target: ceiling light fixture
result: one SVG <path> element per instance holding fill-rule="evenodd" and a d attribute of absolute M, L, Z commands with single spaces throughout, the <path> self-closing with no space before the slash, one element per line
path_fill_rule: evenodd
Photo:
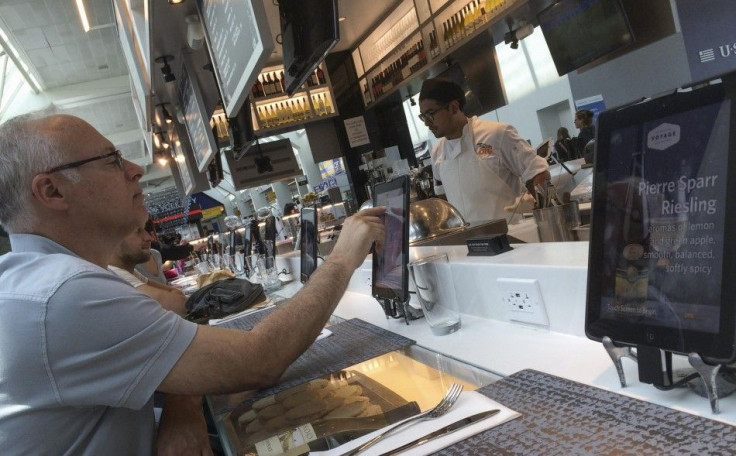
<path fill-rule="evenodd" d="M 161 70 L 164 82 L 173 82 L 176 78 L 172 71 L 170 65 L 169 67 L 168 61 L 175 59 L 172 55 L 164 55 L 156 58 L 155 61 L 157 63 L 163 63 Z"/>
<path fill-rule="evenodd" d="M 169 161 L 168 153 L 163 151 L 160 151 L 156 153 L 157 159 L 158 164 L 163 167 L 167 165 L 168 165 Z"/>
<path fill-rule="evenodd" d="M 347 18 L 344 16 L 339 16 L 338 21 L 341 22 L 345 21 Z"/>
<path fill-rule="evenodd" d="M 12 61 L 17 69 L 21 74 L 30 87 L 32 91 L 36 94 L 40 93 L 41 89 L 41 85 L 28 67 L 15 47 L 11 44 L 7 34 L 0 27 L 0 47 L 4 52 Z"/>
<path fill-rule="evenodd" d="M 169 4 L 174 5 L 180 4 L 183 3 L 184 0 L 168 0 Z"/>
<path fill-rule="evenodd" d="M 83 28 L 85 32 L 89 32 L 90 27 L 84 3 L 84 0 L 76 0 L 76 5 L 80 19 L 82 23 Z"/>
<path fill-rule="evenodd" d="M 163 119 L 166 124 L 172 124 L 173 122 L 173 118 L 166 108 L 165 107 L 166 102 L 156 105 L 161 107 L 161 111 Z"/>

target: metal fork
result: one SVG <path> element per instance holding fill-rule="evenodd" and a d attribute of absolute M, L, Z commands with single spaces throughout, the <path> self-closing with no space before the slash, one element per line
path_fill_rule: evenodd
<path fill-rule="evenodd" d="M 463 386 L 459 384 L 453 384 L 448 390 L 441 400 L 435 407 L 398 423 L 392 426 L 355 449 L 342 454 L 341 456 L 353 456 L 365 450 L 396 430 L 404 428 L 411 424 L 430 419 L 437 418 L 443 415 L 455 404 L 463 390 Z"/>

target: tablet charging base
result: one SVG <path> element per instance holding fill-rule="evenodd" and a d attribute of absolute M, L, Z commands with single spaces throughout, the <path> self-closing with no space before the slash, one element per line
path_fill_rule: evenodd
<path fill-rule="evenodd" d="M 408 326 L 410 321 L 423 317 L 423 312 L 419 309 L 417 309 L 409 305 L 409 300 L 407 299 L 404 303 L 397 298 L 385 298 L 374 296 L 377 301 L 379 302 L 383 309 L 387 319 L 390 318 L 403 318 Z"/>
<path fill-rule="evenodd" d="M 625 375 L 623 368 L 622 359 L 628 357 L 635 361 L 639 366 L 639 380 L 645 383 L 651 383 L 657 386 L 668 386 L 672 384 L 672 378 L 663 378 L 662 366 L 661 362 L 650 363 L 653 357 L 661 357 L 663 353 L 667 359 L 668 371 L 671 370 L 671 352 L 664 352 L 658 349 L 650 347 L 638 347 L 635 354 L 632 346 L 617 346 L 613 340 L 606 336 L 602 340 L 602 344 L 611 358 L 618 375 L 622 389 L 627 386 Z M 736 384 L 719 374 L 724 365 L 720 364 L 715 365 L 706 363 L 697 353 L 690 353 L 687 360 L 700 379 L 688 383 L 694 392 L 709 399 L 712 413 L 716 414 L 720 413 L 719 398 L 724 397 L 736 391 Z M 641 356 L 648 358 L 644 362 L 640 363 Z M 654 368 L 647 368 L 643 364 L 647 365 L 652 364 Z M 686 374 L 679 373 L 683 378 Z"/>

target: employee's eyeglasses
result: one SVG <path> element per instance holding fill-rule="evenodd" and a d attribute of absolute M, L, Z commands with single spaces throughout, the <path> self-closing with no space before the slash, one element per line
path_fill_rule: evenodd
<path fill-rule="evenodd" d="M 54 167 L 44 173 L 50 174 L 59 171 L 75 168 L 94 161 L 101 160 L 111 157 L 115 157 L 115 164 L 121 171 L 123 168 L 123 158 L 122 154 L 119 150 L 115 150 L 111 152 L 86 159 L 72 162 Z"/>
<path fill-rule="evenodd" d="M 426 123 L 428 122 L 432 123 L 434 119 L 434 115 L 438 112 L 443 109 L 447 109 L 449 105 L 450 104 L 447 104 L 439 108 L 432 110 L 428 110 L 423 113 L 419 113 L 418 117 L 421 121 Z"/>

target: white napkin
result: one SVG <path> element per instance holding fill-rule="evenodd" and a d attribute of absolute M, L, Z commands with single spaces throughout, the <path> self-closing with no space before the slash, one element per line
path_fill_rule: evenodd
<path fill-rule="evenodd" d="M 385 438 L 361 454 L 366 456 L 379 455 L 453 423 L 457 421 L 483 411 L 499 409 L 500 413 L 480 421 L 461 429 L 401 453 L 406 456 L 430 454 L 486 430 L 521 416 L 522 415 L 475 391 L 467 391 L 462 393 L 460 397 L 451 410 L 441 417 L 413 424 Z M 359 446 L 369 440 L 383 430 L 379 430 L 327 451 L 316 451 L 310 452 L 310 456 L 337 456 Z"/>

